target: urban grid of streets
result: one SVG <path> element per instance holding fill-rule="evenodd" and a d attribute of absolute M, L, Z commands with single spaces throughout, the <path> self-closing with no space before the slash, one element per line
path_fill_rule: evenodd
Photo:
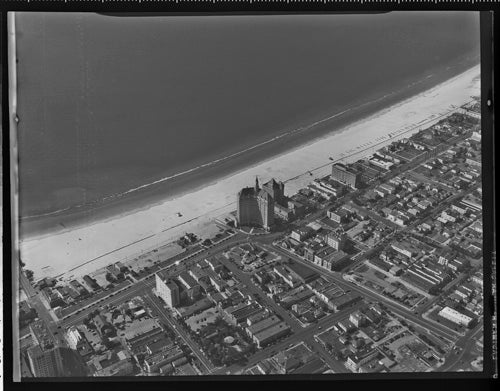
<path fill-rule="evenodd" d="M 356 247 L 362 252 L 344 269 L 336 272 L 327 270 L 284 249 L 277 244 L 277 239 L 283 236 L 283 232 L 276 232 L 259 235 L 252 235 L 238 230 L 223 241 L 201 249 L 188 256 L 184 255 L 163 261 L 152 270 L 132 283 L 59 319 L 50 311 L 41 294 L 35 291 L 22 272 L 21 285 L 27 294 L 31 306 L 35 308 L 39 317 L 45 321 L 53 337 L 61 345 L 67 344 L 63 334 L 69 327 L 78 325 L 94 311 L 109 306 L 118 305 L 138 296 L 142 297 L 151 315 L 173 330 L 199 361 L 199 370 L 204 374 L 232 374 L 243 373 L 249 368 L 263 360 L 295 344 L 303 342 L 336 373 L 348 372 L 342 362 L 335 360 L 329 352 L 316 340 L 315 335 L 342 319 L 360 306 L 361 302 L 327 316 L 305 327 L 251 281 L 251 275 L 244 272 L 232 262 L 221 255 L 236 246 L 248 243 L 256 244 L 269 252 L 294 261 L 314 270 L 325 279 L 344 289 L 358 293 L 367 301 L 382 303 L 388 309 L 419 329 L 437 336 L 449 346 L 454 346 L 446 356 L 440 371 L 459 371 L 462 367 L 470 349 L 482 332 L 482 321 L 463 334 L 421 316 L 438 300 L 435 296 L 416 310 L 412 310 L 378 293 L 344 279 L 344 273 L 356 267 L 386 246 L 394 234 L 390 234 L 371 248 L 360 244 Z M 216 367 L 193 339 L 181 326 L 178 320 L 161 300 L 152 292 L 155 285 L 155 273 L 161 270 L 167 270 L 172 278 L 176 276 L 198 262 L 217 254 L 223 265 L 249 290 L 263 303 L 290 326 L 292 333 L 270 346 L 258 350 L 250 356 L 244 366 L 234 364 L 224 367 Z M 373 220 L 382 222 L 399 234 L 412 231 L 421 222 L 419 218 L 404 228 L 389 221 L 368 208 L 359 207 Z M 391 172 L 384 177 L 384 182 L 404 172 L 417 177 L 421 175 L 413 170 L 424 161 L 418 159 L 395 172 Z M 453 189 L 455 194 L 433 210 L 433 215 L 437 215 L 454 201 L 471 193 L 473 189 L 457 191 Z M 295 224 L 305 225 L 316 220 L 325 214 L 325 210 L 318 210 L 308 215 Z M 349 192 L 340 200 L 345 204 L 351 203 L 355 193 Z"/>

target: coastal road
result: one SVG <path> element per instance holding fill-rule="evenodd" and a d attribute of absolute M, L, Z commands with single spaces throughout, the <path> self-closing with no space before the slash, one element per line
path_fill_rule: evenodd
<path fill-rule="evenodd" d="M 133 285 L 130 285 L 128 289 L 117 294 L 107 298 L 101 302 L 97 303 L 78 314 L 73 315 L 59 322 L 62 329 L 64 329 L 76 325 L 81 324 L 83 321 L 89 314 L 97 309 L 101 310 L 108 305 L 112 306 L 121 304 L 138 296 L 142 296 L 155 285 L 155 280 L 150 280 L 148 281 L 141 281 Z"/>
<path fill-rule="evenodd" d="M 247 236 L 242 234 L 237 234 L 222 242 L 215 244 L 211 247 L 197 254 L 191 254 L 183 258 L 175 260 L 176 258 L 162 262 L 161 267 L 153 267 L 147 276 L 142 277 L 139 281 L 129 286 L 122 291 L 116 293 L 112 293 L 108 296 L 101 298 L 97 301 L 88 305 L 85 309 L 80 309 L 79 312 L 68 316 L 58 323 L 66 328 L 70 324 L 77 324 L 74 320 L 82 320 L 90 313 L 98 307 L 103 307 L 110 304 L 117 304 L 136 296 L 144 294 L 145 284 L 151 287 L 155 284 L 154 277 L 155 273 L 171 268 L 172 274 L 179 274 L 190 265 L 199 261 L 207 257 L 248 241 Z M 179 260 L 179 265 L 173 265 Z"/>

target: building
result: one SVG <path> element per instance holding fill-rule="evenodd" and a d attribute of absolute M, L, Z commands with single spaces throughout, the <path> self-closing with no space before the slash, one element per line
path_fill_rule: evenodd
<path fill-rule="evenodd" d="M 301 282 L 299 280 L 296 275 L 292 273 L 287 269 L 283 266 L 279 265 L 276 265 L 273 269 L 274 273 L 277 275 L 292 288 L 299 286 Z"/>
<path fill-rule="evenodd" d="M 394 163 L 391 162 L 379 157 L 375 155 L 368 159 L 369 163 L 377 167 L 379 167 L 385 170 L 389 171 L 394 164 Z"/>
<path fill-rule="evenodd" d="M 350 214 L 350 212 L 344 208 L 340 208 L 336 210 L 337 209 L 333 208 L 327 211 L 327 217 L 333 221 L 339 224 L 343 223 L 347 221 Z"/>
<path fill-rule="evenodd" d="M 483 276 L 483 272 L 481 271 L 477 272 L 472 276 L 472 281 L 482 287 L 483 287 L 484 278 Z"/>
<path fill-rule="evenodd" d="M 437 314 L 440 316 L 446 319 L 451 321 L 456 324 L 461 325 L 468 327 L 471 322 L 474 319 L 453 309 L 449 307 L 445 307 Z"/>
<path fill-rule="evenodd" d="M 189 298 L 193 300 L 194 299 L 199 296 L 200 290 L 200 286 L 197 282 L 188 272 L 184 271 L 179 275 L 178 279 L 182 284 L 184 287 Z"/>
<path fill-rule="evenodd" d="M 315 233 L 314 229 L 310 227 L 306 226 L 307 227 L 300 227 L 293 230 L 290 235 L 291 238 L 299 242 L 300 242 L 309 238 L 312 237 Z"/>
<path fill-rule="evenodd" d="M 332 179 L 341 183 L 349 186 L 354 189 L 359 187 L 360 178 L 360 174 L 341 163 L 337 163 L 332 166 L 332 173 L 331 175 Z"/>
<path fill-rule="evenodd" d="M 159 352 L 146 358 L 143 365 L 145 370 L 149 373 L 154 373 L 159 372 L 160 368 L 177 360 L 185 356 L 184 352 L 178 346 L 174 346 L 170 348 Z"/>
<path fill-rule="evenodd" d="M 271 343 L 281 337 L 286 335 L 290 332 L 290 328 L 285 322 L 281 321 L 281 322 L 275 324 L 253 335 L 253 340 L 259 348 L 261 348 Z"/>
<path fill-rule="evenodd" d="M 262 311 L 262 307 L 260 307 L 257 303 L 253 302 L 242 302 L 240 304 L 223 309 L 223 315 L 228 323 L 236 325 L 246 322 L 249 317 L 258 313 Z"/>
<path fill-rule="evenodd" d="M 281 195 L 280 185 L 274 182 L 265 184 L 267 190 L 261 189 L 259 187 L 258 179 L 256 179 L 255 187 L 247 187 L 241 190 L 237 196 L 237 221 L 240 226 L 253 226 L 262 227 L 269 230 L 274 224 L 274 206 L 275 202 L 273 196 L 275 193 L 279 198 Z M 278 188 L 275 188 L 273 183 L 277 184 Z M 267 191 L 272 190 L 271 193 Z"/>
<path fill-rule="evenodd" d="M 83 338 L 82 334 L 78 329 L 76 326 L 72 326 L 67 330 L 66 335 L 66 339 L 68 342 L 69 347 L 74 350 L 76 350 L 79 343 L 82 339 Z"/>
<path fill-rule="evenodd" d="M 284 194 L 284 183 L 275 181 L 274 178 L 262 185 L 262 190 L 268 193 L 273 199 L 275 204 L 281 205 L 284 206 L 286 205 L 286 198 Z"/>
<path fill-rule="evenodd" d="M 248 317 L 246 322 L 248 326 L 252 326 L 252 325 L 261 321 L 269 317 L 270 315 L 270 313 L 268 309 L 264 309 L 259 312 L 255 314 Z"/>
<path fill-rule="evenodd" d="M 277 316 L 273 315 L 271 316 L 266 318 L 262 320 L 247 327 L 246 330 L 249 337 L 253 338 L 254 335 L 259 333 L 265 330 L 266 329 L 271 327 L 280 322 L 280 320 Z"/>
<path fill-rule="evenodd" d="M 53 377 L 76 376 L 83 376 L 86 374 L 84 368 L 83 363 L 77 353 L 68 348 L 63 347 L 58 345 L 43 320 L 38 320 L 31 323 L 29 327 L 33 344 L 27 351 L 27 357 L 34 377 Z"/>
<path fill-rule="evenodd" d="M 364 315 L 358 310 L 350 314 L 349 319 L 357 328 L 364 325 L 366 319 Z"/>
<path fill-rule="evenodd" d="M 208 280 L 208 276 L 206 272 L 198 266 L 194 266 L 189 270 L 189 274 L 193 277 L 195 281 L 199 283 L 201 279 L 202 280 L 204 279 Z"/>
<path fill-rule="evenodd" d="M 345 365 L 349 369 L 353 372 L 357 373 L 362 365 L 363 365 L 374 359 L 378 354 L 378 350 L 372 348 L 367 346 L 367 347 L 353 355 L 348 358 Z"/>
<path fill-rule="evenodd" d="M 357 294 L 353 292 L 348 291 L 342 295 L 334 298 L 328 303 L 327 303 L 330 307 L 336 311 L 339 311 L 345 308 L 362 300 L 362 297 Z"/>
<path fill-rule="evenodd" d="M 346 239 L 346 234 L 342 231 L 344 230 L 336 230 L 329 232 L 326 236 L 326 241 L 329 246 L 338 251 L 344 249 L 344 247 Z"/>
<path fill-rule="evenodd" d="M 97 290 L 101 288 L 99 284 L 97 283 L 95 279 L 94 279 L 88 275 L 84 275 L 83 279 L 92 290 Z"/>
<path fill-rule="evenodd" d="M 156 292 L 157 296 L 164 300 L 164 301 L 170 308 L 174 308 L 179 305 L 180 301 L 179 287 L 177 285 L 173 280 L 168 279 L 162 272 L 155 273 L 156 283 Z"/>
<path fill-rule="evenodd" d="M 291 209 L 287 206 L 283 206 L 275 203 L 274 208 L 274 210 L 275 216 L 282 220 L 287 221 L 291 221 L 295 216 L 293 210 Z"/>
<path fill-rule="evenodd" d="M 396 251 L 401 254 L 411 259 L 417 254 L 418 250 L 418 248 L 407 242 L 393 242 L 395 243 L 391 243 L 391 247 Z"/>
<path fill-rule="evenodd" d="M 29 327 L 34 345 L 27 350 L 28 359 L 32 372 L 35 377 L 52 377 L 59 376 L 62 371 L 62 358 L 59 353 L 51 334 L 44 321 L 40 320 L 30 323 Z"/>

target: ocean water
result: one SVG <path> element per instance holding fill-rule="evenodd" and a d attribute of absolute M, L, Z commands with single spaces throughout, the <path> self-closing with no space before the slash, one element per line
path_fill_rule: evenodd
<path fill-rule="evenodd" d="M 156 194 L 170 194 L 222 172 L 244 166 L 333 130 L 342 121 L 355 120 L 359 110 L 387 105 L 460 72 L 479 61 L 479 14 L 463 12 L 395 12 L 386 14 L 344 15 L 119 17 L 90 14 L 19 13 L 16 17 L 18 66 L 20 213 L 24 221 L 37 221 L 80 210 L 90 211 L 119 199 L 139 197 L 141 192 L 157 187 Z M 311 125 L 326 118 L 331 120 Z"/>

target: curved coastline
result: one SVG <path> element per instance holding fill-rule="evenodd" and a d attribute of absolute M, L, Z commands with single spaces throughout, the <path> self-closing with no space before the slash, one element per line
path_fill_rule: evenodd
<path fill-rule="evenodd" d="M 319 140 L 342 132 L 357 123 L 366 121 L 436 87 L 449 82 L 475 67 L 468 64 L 450 74 L 446 72 L 437 79 L 431 78 L 437 74 L 423 76 L 405 87 L 354 107 L 346 109 L 310 124 L 287 131 L 243 150 L 173 175 L 167 176 L 114 195 L 104 197 L 104 202 L 97 202 L 77 207 L 70 207 L 38 216 L 25 217 L 21 219 L 21 235 L 24 241 L 41 238 L 98 222 L 105 222 L 117 217 L 134 213 L 182 196 L 188 193 L 210 185 L 251 167 Z"/>
<path fill-rule="evenodd" d="M 235 199 L 234 194 L 242 187 L 248 185 L 248 178 L 258 175 L 264 180 L 273 177 L 281 179 L 294 178 L 286 185 L 286 192 L 290 194 L 307 185 L 313 177 L 303 174 L 305 169 L 318 169 L 313 173 L 318 176 L 328 174 L 331 156 L 349 161 L 361 158 L 395 139 L 406 137 L 418 130 L 420 126 L 427 127 L 480 92 L 478 86 L 479 66 L 476 67 L 407 100 L 401 101 L 367 118 L 362 119 L 322 138 L 311 140 L 290 151 L 261 160 L 251 166 L 247 165 L 235 173 L 233 169 L 224 179 L 214 180 L 208 185 L 205 177 L 196 191 L 190 182 L 184 195 L 145 204 L 147 200 L 142 196 L 137 199 L 143 202 L 139 211 L 132 211 L 130 203 L 124 203 L 126 212 L 115 216 L 109 216 L 106 221 L 89 216 L 88 223 L 84 226 L 22 242 L 21 249 L 27 264 L 35 273 L 37 279 L 46 276 L 61 276 L 65 278 L 72 278 L 93 272 L 102 267 L 117 261 L 133 261 L 138 255 L 146 253 L 162 243 L 170 243 L 186 232 L 193 232 L 203 237 L 209 237 L 215 218 L 234 209 Z M 47 266 L 46 253 L 51 255 L 51 267 Z M 183 218 L 177 217 L 176 211 L 183 211 Z"/>

